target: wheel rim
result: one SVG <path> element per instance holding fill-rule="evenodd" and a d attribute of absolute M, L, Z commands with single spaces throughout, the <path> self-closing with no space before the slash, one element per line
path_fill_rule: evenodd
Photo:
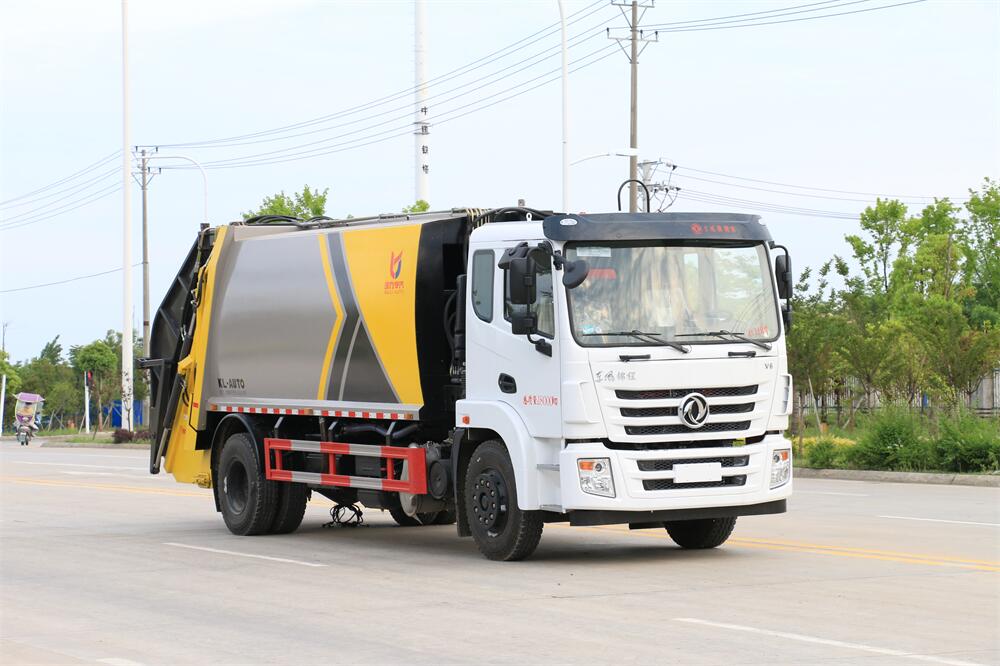
<path fill-rule="evenodd" d="M 249 479 L 246 468 L 238 461 L 234 460 L 230 466 L 223 480 L 223 491 L 230 507 L 234 513 L 242 513 L 248 503 L 249 487 Z"/>
<path fill-rule="evenodd" d="M 496 537 L 502 533 L 507 524 L 509 515 L 508 496 L 506 485 L 503 478 L 496 469 L 486 469 L 477 476 L 471 494 L 473 516 L 476 521 L 485 531 L 488 537 Z"/>

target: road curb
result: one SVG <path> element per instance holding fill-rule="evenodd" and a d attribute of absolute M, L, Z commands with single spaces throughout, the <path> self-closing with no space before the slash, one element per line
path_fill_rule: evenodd
<path fill-rule="evenodd" d="M 928 473 L 910 472 L 825 469 L 803 468 L 795 468 L 794 475 L 800 478 L 814 478 L 867 481 L 902 483 L 919 483 L 941 485 L 956 485 L 982 487 L 1000 487 L 1000 475 L 992 474 L 980 474 Z"/>

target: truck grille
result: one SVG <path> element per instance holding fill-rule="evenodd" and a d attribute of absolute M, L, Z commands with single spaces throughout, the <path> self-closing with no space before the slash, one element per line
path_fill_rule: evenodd
<path fill-rule="evenodd" d="M 623 417 L 648 417 L 677 416 L 678 411 L 678 407 L 636 408 L 623 408 L 619 408 Z M 713 405 L 709 407 L 712 414 L 727 414 L 748 413 L 753 411 L 756 403 L 745 403 L 741 404 L 735 404 Z"/>
<path fill-rule="evenodd" d="M 695 431 L 682 424 L 665 425 L 625 426 L 625 432 L 629 435 L 660 435 L 691 434 Z M 717 432 L 740 431 L 749 429 L 751 421 L 740 421 L 738 422 L 725 422 L 709 423 L 698 429 L 697 432 Z"/>
<path fill-rule="evenodd" d="M 675 483 L 673 479 L 666 479 L 644 480 L 643 483 L 644 490 L 649 491 L 654 491 L 680 489 L 714 488 L 717 487 L 735 487 L 744 486 L 747 478 L 746 475 L 724 477 L 721 481 L 685 483 Z"/>
<path fill-rule="evenodd" d="M 641 471 L 671 471 L 676 464 L 694 464 L 719 462 L 723 468 L 734 467 L 746 467 L 749 463 L 749 455 L 744 456 L 714 457 L 686 459 L 638 460 L 638 469 Z"/>
<path fill-rule="evenodd" d="M 750 385 L 752 386 L 675 389 L 649 390 L 616 390 L 615 394 L 618 399 L 631 400 L 649 400 L 680 399 L 691 393 L 699 393 L 707 397 L 729 397 L 753 395 L 757 392 L 758 385 Z"/>

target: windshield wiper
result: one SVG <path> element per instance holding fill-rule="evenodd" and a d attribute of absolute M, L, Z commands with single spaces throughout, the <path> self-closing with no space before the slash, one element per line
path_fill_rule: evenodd
<path fill-rule="evenodd" d="M 690 349 L 678 343 L 663 339 L 658 333 L 653 333 L 643 332 L 636 330 L 628 331 L 603 332 L 599 333 L 583 333 L 582 336 L 631 336 L 644 342 L 649 342 L 651 339 L 654 343 L 671 347 L 683 353 L 689 353 Z"/>
<path fill-rule="evenodd" d="M 724 330 L 713 331 L 682 334 L 678 334 L 674 337 L 684 337 L 705 336 L 720 337 L 729 336 L 737 339 L 757 346 L 765 350 L 771 350 L 771 344 L 750 338 L 741 333 L 737 333 Z"/>

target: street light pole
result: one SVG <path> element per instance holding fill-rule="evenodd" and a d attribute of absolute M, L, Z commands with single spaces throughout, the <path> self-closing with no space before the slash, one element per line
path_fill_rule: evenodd
<path fill-rule="evenodd" d="M 176 154 L 174 155 L 167 155 L 154 154 L 146 156 L 146 160 L 163 159 L 177 159 L 186 161 L 199 169 L 202 176 L 203 184 L 203 222 L 208 224 L 208 184 L 207 173 L 205 169 L 199 162 L 188 156 Z"/>
<path fill-rule="evenodd" d="M 563 0 L 558 0 L 561 28 L 562 114 L 562 210 L 566 213 L 570 212 L 569 203 L 569 194 L 570 190 L 569 179 L 569 159 L 568 118 L 569 111 L 568 98 L 568 70 L 567 47 L 566 24 Z"/>
<path fill-rule="evenodd" d="M 121 383 L 122 387 L 121 410 L 121 428 L 132 431 L 133 383 L 133 340 L 132 313 L 133 307 L 131 241 L 131 168 L 128 46 L 128 0 L 122 0 L 121 10 L 122 26 L 122 77 L 123 143 L 122 152 L 123 228 L 122 232 L 123 254 L 123 308 L 121 358 Z"/>

